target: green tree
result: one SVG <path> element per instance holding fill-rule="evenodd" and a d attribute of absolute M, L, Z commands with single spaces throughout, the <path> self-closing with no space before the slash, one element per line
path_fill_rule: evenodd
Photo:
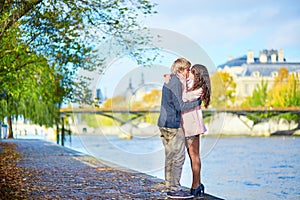
<path fill-rule="evenodd" d="M 61 104 L 63 100 L 68 101 L 76 99 L 74 94 L 87 93 L 86 98 L 79 97 L 87 101 L 92 101 L 90 93 L 77 90 L 86 89 L 84 77 L 77 78 L 79 69 L 92 71 L 104 63 L 105 57 L 99 57 L 96 45 L 112 36 L 116 42 L 134 56 L 138 54 L 134 46 L 145 41 L 147 37 L 132 33 L 128 38 L 129 34 L 140 28 L 138 18 L 154 13 L 153 9 L 154 4 L 144 0 L 136 0 L 106 1 L 98 0 L 94 1 L 74 0 L 37 0 L 19 1 L 5 0 L 0 2 L 0 48 L 1 56 L 0 99 L 1 111 L 0 118 L 23 115 L 28 119 L 43 124 L 51 124 L 58 116 L 57 108 L 52 107 Z M 41 115 L 36 114 L 36 112 L 46 112 L 44 121 Z M 48 116 L 49 121 L 45 121 Z M 51 94 L 53 97 L 46 96 Z"/>
<path fill-rule="evenodd" d="M 61 102 L 64 94 L 58 91 L 63 91 L 57 81 L 60 77 L 55 71 L 54 67 L 49 65 L 45 57 L 41 56 L 29 51 L 29 48 L 23 42 L 18 40 L 18 31 L 16 28 L 12 28 L 6 32 L 6 37 L 0 38 L 1 45 L 0 50 L 0 86 L 1 84 L 0 93 L 0 120 L 3 120 L 6 116 L 9 126 L 9 132 L 8 137 L 13 138 L 12 126 L 11 119 L 13 116 L 17 117 L 21 115 L 37 124 L 51 126 L 57 117 L 59 109 L 56 105 L 57 102 Z"/>
<path fill-rule="evenodd" d="M 267 103 L 268 103 L 267 98 L 267 94 L 268 82 L 263 80 L 262 80 L 260 84 L 257 84 L 255 89 L 253 90 L 252 95 L 252 96 L 247 97 L 245 101 L 243 102 L 241 106 L 246 107 L 253 107 L 264 106 L 268 106 Z"/>

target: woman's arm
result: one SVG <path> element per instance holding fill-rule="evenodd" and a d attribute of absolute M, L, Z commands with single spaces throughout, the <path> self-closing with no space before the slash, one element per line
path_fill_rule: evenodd
<path fill-rule="evenodd" d="M 193 101 L 201 97 L 201 96 L 203 92 L 202 88 L 200 88 L 192 91 L 188 91 L 185 89 L 183 89 L 183 93 L 182 97 L 184 102 L 188 102 Z"/>
<path fill-rule="evenodd" d="M 196 107 L 197 106 L 201 105 L 201 99 L 196 99 L 193 101 L 188 102 L 184 102 L 182 96 L 183 92 L 182 92 L 183 90 L 181 81 L 175 76 L 171 79 L 172 84 L 171 82 L 172 87 L 170 88 L 172 92 L 173 98 L 172 96 L 173 102 L 175 109 L 179 111 L 179 110 L 183 111 L 192 109 Z"/>

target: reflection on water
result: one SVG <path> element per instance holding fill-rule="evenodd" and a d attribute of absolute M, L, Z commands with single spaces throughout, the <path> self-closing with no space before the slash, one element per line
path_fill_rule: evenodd
<path fill-rule="evenodd" d="M 300 199 L 300 137 L 227 137 L 225 138 L 219 138 L 213 147 L 202 159 L 202 180 L 206 187 L 206 192 L 228 199 L 239 199 L 243 200 L 258 199 Z M 159 137 L 137 138 L 130 140 L 121 140 L 115 136 L 73 136 L 72 143 L 66 142 L 66 146 L 108 161 L 164 179 L 164 150 L 161 141 Z M 188 157 L 186 157 L 181 182 L 184 186 L 190 187 L 191 181 L 191 171 Z M 216 138 L 202 137 L 201 148 L 202 153 L 206 145 L 212 143 L 216 142 Z"/>

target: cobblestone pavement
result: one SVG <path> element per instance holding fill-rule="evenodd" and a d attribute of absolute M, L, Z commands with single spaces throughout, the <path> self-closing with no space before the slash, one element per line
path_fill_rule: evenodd
<path fill-rule="evenodd" d="M 141 173 L 130 170 L 119 170 L 109 167 L 102 161 L 81 153 L 52 143 L 41 140 L 0 140 L 0 199 L 6 200 L 13 199 L 44 199 L 112 199 L 166 199 L 164 181 L 160 179 Z M 205 193 L 203 197 L 196 199 L 219 200 L 221 199 Z"/>
<path fill-rule="evenodd" d="M 0 199 L 164 199 L 165 196 L 163 180 L 158 179 L 139 172 L 125 171 L 117 170 L 109 167 L 94 158 L 54 144 L 40 140 L 4 140 L 0 142 L 0 184 L 1 186 Z"/>

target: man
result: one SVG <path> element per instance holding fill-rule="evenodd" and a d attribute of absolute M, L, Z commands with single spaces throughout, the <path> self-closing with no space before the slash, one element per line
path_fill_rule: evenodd
<path fill-rule="evenodd" d="M 179 58 L 173 62 L 171 69 L 172 73 L 169 81 L 165 83 L 162 89 L 162 95 L 160 115 L 158 121 L 158 125 L 161 133 L 161 137 L 163 144 L 165 148 L 165 176 L 166 186 L 168 190 L 167 196 L 171 198 L 190 198 L 194 197 L 190 194 L 181 190 L 180 180 L 181 176 L 182 168 L 184 163 L 185 157 L 185 138 L 181 126 L 181 111 L 186 110 L 192 109 L 201 104 L 201 100 L 190 102 L 183 102 L 182 97 L 182 88 L 185 87 L 180 81 L 181 79 L 184 84 L 188 74 L 191 63 L 184 58 Z"/>

